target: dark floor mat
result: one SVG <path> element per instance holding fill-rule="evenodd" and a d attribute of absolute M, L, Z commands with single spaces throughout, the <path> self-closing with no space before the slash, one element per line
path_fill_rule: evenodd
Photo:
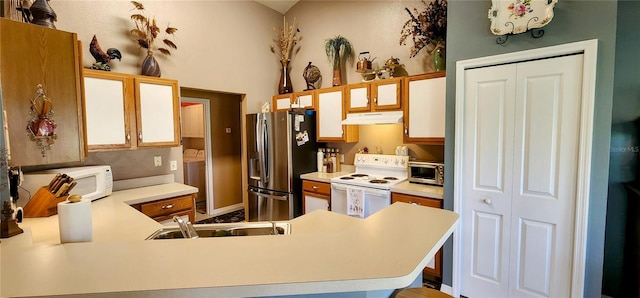
<path fill-rule="evenodd" d="M 240 222 L 245 221 L 245 216 L 244 209 L 240 209 L 242 210 L 239 210 L 217 216 L 196 222 L 199 224 L 216 223 L 227 223 Z"/>

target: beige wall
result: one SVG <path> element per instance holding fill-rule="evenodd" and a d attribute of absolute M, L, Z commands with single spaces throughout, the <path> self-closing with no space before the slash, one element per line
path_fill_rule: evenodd
<path fill-rule="evenodd" d="M 248 112 L 259 112 L 260 102 L 267 100 L 276 92 L 279 78 L 278 62 L 269 49 L 272 37 L 272 27 L 281 21 L 281 14 L 253 1 L 186 1 L 182 0 L 162 1 L 147 1 L 140 1 L 151 16 L 155 16 L 159 26 L 163 29 L 169 22 L 172 27 L 178 28 L 174 41 L 178 47 L 168 58 L 156 53 L 162 72 L 162 77 L 177 79 L 181 87 L 186 87 L 246 94 Z M 52 1 L 50 4 L 57 14 L 56 27 L 61 30 L 76 32 L 83 43 L 84 66 L 88 67 L 95 61 L 89 52 L 88 47 L 93 35 L 96 34 L 101 47 L 105 50 L 114 47 L 122 51 L 123 59 L 111 63 L 112 71 L 126 73 L 139 74 L 141 61 L 146 53 L 127 33 L 134 25 L 130 18 L 133 11 L 131 1 L 99 1 L 79 0 L 77 1 Z"/>
<path fill-rule="evenodd" d="M 410 75 L 433 72 L 432 62 L 424 49 L 416 58 L 409 58 L 411 42 L 404 46 L 399 45 L 400 34 L 404 23 L 410 18 L 404 7 L 425 7 L 420 1 L 407 0 L 399 1 L 335 1 L 303 0 L 291 8 L 286 14 L 288 22 L 296 18 L 299 25 L 301 40 L 299 44 L 300 49 L 298 53 L 293 55 L 291 73 L 294 91 L 301 91 L 307 87 L 301 74 L 309 61 L 318 66 L 323 76 L 322 87 L 330 87 L 332 82 L 332 64 L 328 61 L 324 48 L 325 40 L 340 35 L 346 37 L 353 45 L 357 62 L 358 53 L 369 51 L 372 58 L 376 57 L 373 64 L 382 66 L 386 60 L 392 56 L 400 59 L 400 63 L 405 65 L 406 72 Z M 355 64 L 350 64 L 343 70 L 347 77 L 346 83 L 356 83 L 362 80 L 361 74 L 355 72 Z"/>
<path fill-rule="evenodd" d="M 395 154 L 396 147 L 400 145 L 406 145 L 409 150 L 409 154 L 412 159 L 431 161 L 444 161 L 444 146 L 433 146 L 410 144 L 403 144 L 402 131 L 402 124 L 387 124 L 385 125 L 361 125 L 359 129 L 359 142 L 346 144 L 334 143 L 330 143 L 327 147 L 340 149 L 340 153 L 344 153 L 345 157 L 344 164 L 353 164 L 354 156 L 357 151 L 367 147 L 370 153 L 375 154 L 378 146 L 382 151 L 382 154 Z"/>
<path fill-rule="evenodd" d="M 281 14 L 253 1 L 190 1 L 184 0 L 162 1 L 142 1 L 148 12 L 155 16 L 162 28 L 168 23 L 179 29 L 174 40 L 179 48 L 169 57 L 159 57 L 163 77 L 178 79 L 181 86 L 209 90 L 246 94 L 247 113 L 259 112 L 260 104 L 276 93 L 280 73 L 278 57 L 268 49 L 274 42 L 273 26 L 283 27 Z M 301 73 L 309 61 L 320 68 L 323 75 L 323 87 L 331 86 L 331 66 L 324 51 L 324 40 L 341 34 L 351 41 L 356 52 L 370 51 L 375 63 L 382 63 L 392 56 L 400 59 L 409 75 L 434 71 L 426 51 L 415 58 L 409 58 L 410 46 L 399 46 L 400 33 L 403 25 L 409 18 L 404 8 L 423 7 L 422 2 L 413 0 L 393 1 L 330 1 L 304 0 L 292 7 L 286 14 L 288 23 L 295 17 L 300 30 L 298 48 L 292 59 L 291 74 L 294 91 L 301 91 L 306 87 Z M 92 37 L 95 33 L 103 49 L 114 47 L 122 52 L 124 60 L 111 63 L 113 71 L 138 74 L 145 53 L 127 34 L 134 24 L 130 19 L 132 4 L 128 1 L 100 1 L 79 0 L 75 1 L 53 1 L 49 3 L 58 15 L 57 29 L 76 32 L 83 43 L 84 66 L 89 67 L 94 61 L 87 48 Z M 345 69 L 346 83 L 354 83 L 361 80 L 361 76 L 355 72 L 355 66 L 351 64 Z"/>

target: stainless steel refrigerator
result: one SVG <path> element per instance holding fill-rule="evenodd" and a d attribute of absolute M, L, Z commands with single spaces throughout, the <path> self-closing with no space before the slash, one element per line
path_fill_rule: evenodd
<path fill-rule="evenodd" d="M 316 119 L 314 111 L 307 111 L 303 114 L 299 114 L 290 111 L 286 112 L 259 113 L 247 115 L 247 134 L 248 188 L 248 221 L 266 221 L 289 220 L 302 214 L 302 182 L 299 175 L 316 171 L 316 161 L 318 146 L 316 142 Z"/>

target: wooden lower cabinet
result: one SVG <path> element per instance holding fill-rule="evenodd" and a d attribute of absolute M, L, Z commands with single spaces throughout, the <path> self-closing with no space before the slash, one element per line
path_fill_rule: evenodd
<path fill-rule="evenodd" d="M 392 193 L 392 197 L 391 199 L 392 203 L 398 202 L 402 202 L 424 206 L 443 209 L 443 204 L 442 200 L 425 197 L 404 194 L 398 193 Z M 423 270 L 423 278 L 431 280 L 441 281 L 442 277 L 442 248 L 441 248 Z"/>
<path fill-rule="evenodd" d="M 131 206 L 153 219 L 159 222 L 170 220 L 175 216 L 183 217 L 184 216 L 188 216 L 190 222 L 195 223 L 195 205 L 194 203 L 196 194 L 189 194 L 191 195 L 186 195 L 137 204 Z"/>
<path fill-rule="evenodd" d="M 303 214 L 305 214 L 317 210 L 321 209 L 330 211 L 330 194 L 331 188 L 329 183 L 320 182 L 307 180 L 303 180 Z"/>

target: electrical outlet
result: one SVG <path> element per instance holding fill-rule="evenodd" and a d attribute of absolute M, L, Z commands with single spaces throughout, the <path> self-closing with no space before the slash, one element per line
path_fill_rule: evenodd
<path fill-rule="evenodd" d="M 170 170 L 172 171 L 176 171 L 177 169 L 177 161 L 175 160 L 171 160 L 170 163 Z"/>
<path fill-rule="evenodd" d="M 160 156 L 154 156 L 154 165 L 155 167 L 159 167 L 162 166 L 162 157 Z"/>

